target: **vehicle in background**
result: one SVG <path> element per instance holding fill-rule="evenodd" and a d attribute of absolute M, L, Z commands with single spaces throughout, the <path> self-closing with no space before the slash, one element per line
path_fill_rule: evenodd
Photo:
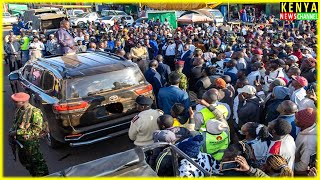
<path fill-rule="evenodd" d="M 67 12 L 67 16 L 70 17 L 75 17 L 80 14 L 83 14 L 85 12 L 83 10 L 79 9 L 71 9 L 73 10 L 68 10 Z"/>
<path fill-rule="evenodd" d="M 99 17 L 99 16 L 96 12 L 92 12 L 90 13 L 86 13 L 80 14 L 75 17 L 71 17 L 70 20 L 72 26 L 76 26 L 81 28 L 84 27 L 85 23 L 89 22 L 87 21 L 92 22 L 92 21 L 95 22 Z"/>
<path fill-rule="evenodd" d="M 148 17 L 142 17 L 138 18 L 135 22 L 135 25 L 138 26 L 140 26 L 143 20 L 146 22 L 148 22 Z"/>
<path fill-rule="evenodd" d="M 111 53 L 103 52 L 88 52 L 79 54 L 66 56 L 56 56 L 40 58 L 36 61 L 28 61 L 25 66 L 18 70 L 14 71 L 8 75 L 13 92 L 27 92 L 30 96 L 30 103 L 36 107 L 40 108 L 43 114 L 44 120 L 48 122 L 50 132 L 46 138 L 48 145 L 54 148 L 62 144 L 68 144 L 73 147 L 92 144 L 98 142 L 123 134 L 127 134 L 132 118 L 138 113 L 135 103 L 136 98 L 140 95 L 152 98 L 156 104 L 151 85 L 146 80 L 143 74 L 137 65 L 121 57 Z"/>
<path fill-rule="evenodd" d="M 127 16 L 128 14 L 123 11 L 113 10 L 102 10 L 100 14 L 101 14 L 102 17 L 107 16 Z"/>
<path fill-rule="evenodd" d="M 217 25 L 222 25 L 224 21 L 224 17 L 222 13 L 221 14 L 220 10 L 216 9 L 207 9 L 213 16 L 215 21 Z"/>
<path fill-rule="evenodd" d="M 13 16 L 8 12 L 3 12 L 3 25 L 11 25 L 17 23 L 18 23 L 18 17 L 14 16 Z"/>
<path fill-rule="evenodd" d="M 100 20 L 101 21 L 108 26 L 113 26 L 115 22 L 115 20 L 118 20 L 118 17 L 114 16 L 103 16 L 105 17 L 98 18 L 95 22 L 95 24 L 100 24 Z"/>
<path fill-rule="evenodd" d="M 131 26 L 133 24 L 134 20 L 132 16 L 131 16 L 125 15 L 127 16 L 106 16 L 99 18 L 95 21 L 95 24 L 99 24 L 100 22 L 100 20 L 108 26 L 113 26 L 116 21 L 124 19 L 124 22 L 125 20 L 127 26 Z"/>
<path fill-rule="evenodd" d="M 14 16 L 22 16 L 27 9 L 28 11 L 28 6 L 23 4 L 8 4 L 8 12 L 9 12 Z"/>
<path fill-rule="evenodd" d="M 31 9 L 33 10 L 29 10 L 25 11 L 24 16 L 24 20 L 28 26 L 30 26 L 35 30 L 40 30 L 47 29 L 47 30 L 51 29 L 56 29 L 60 28 L 60 23 L 65 17 L 66 19 L 66 15 L 62 14 L 59 14 L 59 11 L 51 9 Z"/>

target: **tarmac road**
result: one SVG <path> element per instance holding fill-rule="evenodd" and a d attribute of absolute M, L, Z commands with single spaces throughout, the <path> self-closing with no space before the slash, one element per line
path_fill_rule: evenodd
<path fill-rule="evenodd" d="M 48 165 L 50 174 L 78 164 L 97 159 L 106 156 L 120 152 L 125 151 L 134 147 L 133 143 L 129 139 L 128 135 L 123 135 L 106 141 L 91 145 L 74 148 L 67 146 L 63 148 L 55 150 L 48 147 L 44 140 L 41 141 L 41 150 L 43 153 Z M 3 150 L 3 168 L 4 176 L 30 176 L 28 171 L 20 164 L 19 159 L 15 162 L 13 158 L 12 152 L 7 140 L 8 132 L 12 125 L 12 121 L 14 112 L 14 105 L 12 102 L 10 97 L 12 93 L 9 81 L 7 77 L 9 73 L 9 68 L 7 64 L 5 64 L 3 59 L 4 77 L 3 96 L 4 100 L 3 131 L 3 135 L 2 135 L 4 143 Z M 8 34 L 8 29 L 5 29 L 4 35 Z"/>

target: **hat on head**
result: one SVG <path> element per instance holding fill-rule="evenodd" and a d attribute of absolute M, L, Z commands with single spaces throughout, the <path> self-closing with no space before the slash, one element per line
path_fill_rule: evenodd
<path fill-rule="evenodd" d="M 153 136 L 154 138 L 154 142 L 165 142 L 172 143 L 177 139 L 175 133 L 171 132 L 173 131 L 167 130 L 163 130 L 159 131 L 156 131 Z"/>
<path fill-rule="evenodd" d="M 49 37 L 54 37 L 54 34 L 50 34 Z"/>
<path fill-rule="evenodd" d="M 227 124 L 218 120 L 216 120 L 212 119 L 212 120 L 207 121 L 206 126 L 206 130 L 211 134 L 216 135 L 220 134 L 225 131 L 229 128 Z"/>
<path fill-rule="evenodd" d="M 37 33 L 37 30 L 32 30 L 32 33 Z"/>
<path fill-rule="evenodd" d="M 177 144 L 177 147 L 187 155 L 191 158 L 196 158 L 200 152 L 202 146 L 204 142 L 203 141 L 203 136 L 201 135 L 196 135 L 196 136 L 188 138 Z"/>
<path fill-rule="evenodd" d="M 225 57 L 224 62 L 230 62 L 231 60 L 231 58 L 226 58 Z"/>
<path fill-rule="evenodd" d="M 316 111 L 312 108 L 308 108 L 303 110 L 298 111 L 295 115 L 295 117 L 298 122 L 298 124 L 304 127 L 309 127 L 313 125 L 316 121 Z"/>
<path fill-rule="evenodd" d="M 140 104 L 141 105 L 150 105 L 148 106 L 152 105 L 153 101 L 151 98 L 140 95 L 140 97 L 139 95 L 136 99 L 136 103 Z"/>
<path fill-rule="evenodd" d="M 293 74 L 292 78 L 298 82 L 302 87 L 304 87 L 308 85 L 308 83 L 307 79 L 301 76 L 294 76 Z"/>
<path fill-rule="evenodd" d="M 218 78 L 216 79 L 215 79 L 214 83 L 215 83 L 217 87 L 224 88 L 226 88 L 226 83 L 222 78 Z"/>
<path fill-rule="evenodd" d="M 29 100 L 30 99 L 30 95 L 23 92 L 18 92 L 20 93 L 16 93 L 11 96 L 12 100 L 18 102 L 25 102 Z"/>
<path fill-rule="evenodd" d="M 281 86 L 276 86 L 275 88 L 274 86 L 273 93 L 276 99 L 283 99 L 287 96 L 291 94 L 290 93 L 289 91 L 290 91 L 287 87 Z"/>
<path fill-rule="evenodd" d="M 175 62 L 175 64 L 180 65 L 184 65 L 185 61 L 181 60 L 179 60 Z"/>
<path fill-rule="evenodd" d="M 289 55 L 287 59 L 289 59 L 295 63 L 298 62 L 299 58 L 298 60 L 297 56 L 293 55 L 290 55 L 290 57 Z"/>
<path fill-rule="evenodd" d="M 280 78 L 276 78 L 273 82 L 272 80 L 272 84 L 275 86 L 286 86 L 286 82 L 282 79 Z"/>
<path fill-rule="evenodd" d="M 239 88 L 238 91 L 238 93 L 246 93 L 252 95 L 256 94 L 256 90 L 255 87 L 254 87 L 250 85 L 246 85 L 242 88 Z"/>

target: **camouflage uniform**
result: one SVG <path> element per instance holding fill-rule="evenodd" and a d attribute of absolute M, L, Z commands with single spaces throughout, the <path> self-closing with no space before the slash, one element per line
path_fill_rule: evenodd
<path fill-rule="evenodd" d="M 177 70 L 173 72 L 175 72 L 178 73 L 180 77 L 180 81 L 179 88 L 186 91 L 188 86 L 188 84 L 186 83 L 188 83 L 186 75 L 181 72 L 182 71 Z"/>
<path fill-rule="evenodd" d="M 32 176 L 44 176 L 49 174 L 47 165 L 40 150 L 40 146 L 39 137 L 42 130 L 43 122 L 42 113 L 40 109 L 36 108 L 30 104 L 29 104 L 27 108 L 23 110 L 21 109 L 16 110 L 14 118 L 13 126 L 10 131 L 16 131 L 16 139 L 25 147 L 21 148 L 18 145 L 18 153 L 19 159 L 22 165 L 26 167 L 26 168 Z"/>

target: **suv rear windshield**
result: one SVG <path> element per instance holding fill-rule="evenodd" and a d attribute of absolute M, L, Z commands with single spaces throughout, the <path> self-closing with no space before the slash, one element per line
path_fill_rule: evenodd
<path fill-rule="evenodd" d="M 144 79 L 138 67 L 131 67 L 122 70 L 116 71 L 90 76 L 67 80 L 67 98 L 74 98 L 85 97 L 103 92 L 134 86 L 139 85 L 144 83 Z"/>

